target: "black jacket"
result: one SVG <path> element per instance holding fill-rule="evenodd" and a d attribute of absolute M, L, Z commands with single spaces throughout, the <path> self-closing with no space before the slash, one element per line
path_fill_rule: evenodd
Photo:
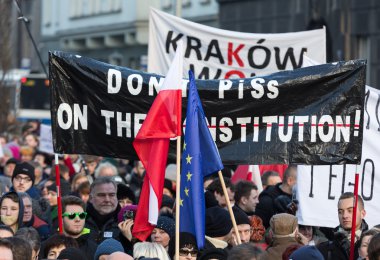
<path fill-rule="evenodd" d="M 106 239 L 111 237 L 119 241 L 120 239 L 120 231 L 118 227 L 118 221 L 117 216 L 120 209 L 119 204 L 114 211 L 109 214 L 105 215 L 100 215 L 95 209 L 91 203 L 87 203 L 87 211 L 88 215 L 86 219 L 85 227 L 91 230 L 89 238 L 99 244 Z"/>
<path fill-rule="evenodd" d="M 93 260 L 98 245 L 93 241 L 90 238 L 90 233 L 86 233 L 88 234 L 84 234 L 77 238 L 76 239 L 77 242 L 79 246 L 79 249 L 86 255 L 87 259 L 88 260 Z"/>

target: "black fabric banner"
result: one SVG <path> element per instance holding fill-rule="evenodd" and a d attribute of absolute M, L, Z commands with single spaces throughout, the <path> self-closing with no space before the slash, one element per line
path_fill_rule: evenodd
<path fill-rule="evenodd" d="M 265 76 L 242 79 L 216 80 L 197 80 L 197 86 L 210 127 L 211 133 L 217 145 L 224 164 L 272 164 L 276 163 L 325 164 L 360 164 L 363 135 L 363 107 L 365 91 L 365 61 L 356 60 L 280 72 Z M 98 155 L 110 157 L 137 159 L 132 143 L 163 81 L 163 76 L 137 71 L 104 63 L 88 58 L 63 52 L 55 51 L 50 54 L 51 110 L 54 151 L 58 153 L 73 153 Z M 187 86 L 188 81 L 183 79 L 183 102 L 182 113 L 185 126 Z M 175 160 L 174 140 L 168 160 Z"/>

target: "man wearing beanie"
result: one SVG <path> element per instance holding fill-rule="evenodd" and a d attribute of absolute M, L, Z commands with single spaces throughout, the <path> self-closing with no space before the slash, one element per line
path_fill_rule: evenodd
<path fill-rule="evenodd" d="M 240 237 L 242 243 L 246 243 L 250 242 L 250 238 L 252 233 L 251 230 L 250 221 L 246 213 L 242 210 L 238 208 L 233 208 L 233 211 L 236 222 Z M 237 238 L 235 232 L 233 232 L 232 235 L 232 239 L 231 243 L 234 245 L 238 245 Z"/>
<path fill-rule="evenodd" d="M 35 177 L 34 170 L 35 170 L 33 166 L 26 162 L 17 163 L 13 171 L 12 178 L 12 186 L 10 190 L 12 191 L 21 192 L 25 192 L 29 194 L 33 199 L 39 199 L 40 197 L 40 193 L 34 186 Z"/>
<path fill-rule="evenodd" d="M 228 212 L 224 209 L 218 206 L 217 206 L 206 209 L 206 216 L 205 223 L 206 221 L 205 230 L 206 235 L 205 248 L 203 249 L 214 248 L 218 248 L 223 249 L 227 248 L 230 241 L 232 237 L 232 222 Z"/>
<path fill-rule="evenodd" d="M 300 241 L 300 235 L 298 232 L 298 222 L 297 218 L 293 215 L 285 213 L 273 215 L 270 221 L 270 230 L 272 237 L 272 242 L 264 253 L 262 259 L 274 260 L 281 259 L 283 253 L 290 245 L 297 244 L 302 244 Z"/>

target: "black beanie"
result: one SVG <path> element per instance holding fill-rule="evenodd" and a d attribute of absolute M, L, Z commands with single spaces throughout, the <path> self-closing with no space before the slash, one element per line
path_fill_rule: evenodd
<path fill-rule="evenodd" d="M 57 258 L 58 259 L 76 260 L 81 260 L 86 259 L 86 256 L 80 249 L 76 248 L 64 248 L 66 249 L 62 250 Z"/>
<path fill-rule="evenodd" d="M 32 181 L 32 185 L 34 185 L 35 177 L 34 170 L 35 170 L 33 166 L 30 164 L 26 162 L 22 162 L 17 164 L 16 165 L 13 172 L 12 177 L 12 182 L 15 177 L 20 174 L 24 174 L 28 176 Z"/>
<path fill-rule="evenodd" d="M 131 200 L 132 202 L 132 204 L 136 204 L 136 197 L 133 191 L 127 186 L 125 184 L 119 183 L 117 186 L 117 199 L 119 200 L 127 198 Z"/>
<path fill-rule="evenodd" d="M 231 232 L 232 226 L 232 222 L 229 214 L 228 211 L 218 206 L 217 206 L 206 209 L 206 235 L 212 237 L 221 237 L 226 235 Z"/>
<path fill-rule="evenodd" d="M 167 206 L 165 207 L 173 208 L 174 204 L 174 199 L 173 199 L 169 196 L 164 194 L 162 200 L 161 208 Z"/>
<path fill-rule="evenodd" d="M 233 211 L 236 223 L 238 225 L 246 224 L 250 225 L 250 221 L 247 214 L 242 210 L 236 207 L 233 207 Z"/>
<path fill-rule="evenodd" d="M 215 259 L 222 260 L 226 260 L 228 256 L 228 253 L 224 250 L 220 248 L 208 248 L 203 251 L 197 259 L 202 260 L 208 260 Z"/>

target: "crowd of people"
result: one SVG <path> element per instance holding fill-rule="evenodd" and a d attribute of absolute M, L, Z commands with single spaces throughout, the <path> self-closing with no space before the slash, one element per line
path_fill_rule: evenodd
<path fill-rule="evenodd" d="M 163 200 L 158 221 L 147 241 L 140 241 L 131 234 L 145 172 L 142 162 L 88 155 L 64 155 L 59 157 L 60 190 L 62 198 L 63 233 L 59 232 L 58 199 L 56 176 L 52 155 L 39 151 L 39 125 L 35 122 L 29 122 L 22 129 L 21 135 L 0 134 L 0 145 L 4 154 L 0 159 L 0 260 L 63 259 L 75 260 L 148 259 L 175 259 L 175 212 L 176 166 L 169 163 L 166 169 Z M 296 216 L 297 202 L 292 195 L 293 188 L 297 183 L 297 167 L 290 164 L 283 174 L 271 170 L 261 174 L 264 190 L 260 192 L 253 181 L 242 180 L 232 184 L 231 178 L 234 173 L 234 166 L 225 167 L 223 174 L 237 227 L 241 243 L 234 231 L 222 185 L 217 173 L 204 179 L 206 212 L 205 221 L 205 248 L 198 248 L 196 239 L 193 234 L 185 232 L 179 233 L 179 259 L 295 259 L 349 259 L 354 195 L 348 191 L 340 196 L 337 207 L 339 226 L 334 229 L 314 226 L 307 226 L 299 224 Z M 365 221 L 366 210 L 363 200 L 359 197 L 356 223 L 354 259 L 380 260 L 380 224 L 370 228 Z"/>

